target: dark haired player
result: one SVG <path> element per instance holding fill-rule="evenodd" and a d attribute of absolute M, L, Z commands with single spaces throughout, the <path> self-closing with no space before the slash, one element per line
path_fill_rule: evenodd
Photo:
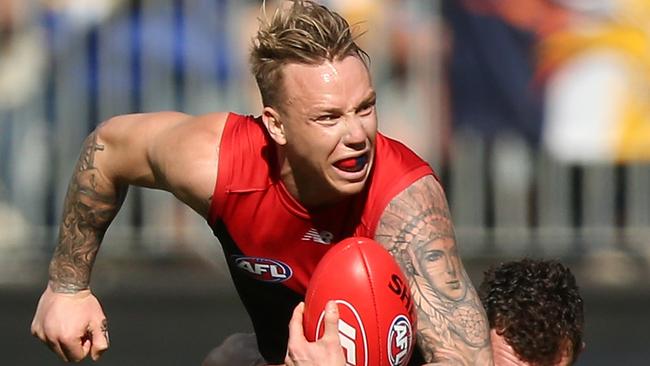
<path fill-rule="evenodd" d="M 582 339 L 584 322 L 583 303 L 575 278 L 568 268 L 555 261 L 525 259 L 503 263 L 488 270 L 479 289 L 482 302 L 486 310 L 491 330 L 491 338 L 495 365 L 566 366 L 573 364 L 584 347 Z"/>

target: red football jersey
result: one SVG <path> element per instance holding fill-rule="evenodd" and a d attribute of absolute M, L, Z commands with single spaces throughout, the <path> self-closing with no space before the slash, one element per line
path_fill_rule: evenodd
<path fill-rule="evenodd" d="M 283 363 L 288 335 L 287 325 L 295 305 L 303 300 L 310 277 L 322 256 L 336 243 L 350 236 L 373 238 L 381 215 L 389 202 L 399 193 L 423 176 L 434 174 L 430 166 L 404 145 L 377 133 L 374 164 L 364 191 L 329 207 L 307 210 L 289 193 L 279 177 L 279 167 L 275 159 L 275 145 L 268 135 L 260 119 L 231 113 L 228 118 L 221 138 L 218 175 L 208 219 L 211 227 L 220 241 L 236 288 L 250 316 L 257 335 L 260 351 L 269 363 Z"/>

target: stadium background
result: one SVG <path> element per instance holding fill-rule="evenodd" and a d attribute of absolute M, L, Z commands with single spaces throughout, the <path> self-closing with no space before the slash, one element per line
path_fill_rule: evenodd
<path fill-rule="evenodd" d="M 553 1 L 541 0 L 497 1 L 335 0 L 325 1 L 368 32 L 359 40 L 371 55 L 381 131 L 410 145 L 439 172 L 449 198 L 462 256 L 476 285 L 487 266 L 509 258 L 528 256 L 559 259 L 573 268 L 585 298 L 587 347 L 578 365 L 643 365 L 650 356 L 647 333 L 650 303 L 650 196 L 648 86 L 648 50 L 635 46 L 649 41 L 650 11 L 642 0 Z M 47 277 L 47 263 L 54 247 L 63 196 L 83 139 L 99 122 L 117 114 L 172 109 L 197 114 L 220 109 L 257 114 L 260 101 L 246 63 L 246 52 L 260 12 L 261 1 L 195 0 L 0 0 L 0 310 L 2 365 L 57 365 L 54 355 L 29 335 L 29 324 Z M 120 214 L 106 236 L 93 276 L 93 288 L 102 300 L 111 324 L 112 346 L 100 365 L 198 365 L 204 355 L 230 333 L 251 328 L 229 281 L 218 244 L 203 221 L 165 193 L 132 189 Z"/>

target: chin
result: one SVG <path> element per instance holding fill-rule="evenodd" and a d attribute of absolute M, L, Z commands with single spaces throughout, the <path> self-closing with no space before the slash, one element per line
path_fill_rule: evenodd
<path fill-rule="evenodd" d="M 338 185 L 337 184 L 336 190 L 345 196 L 350 196 L 358 194 L 362 192 L 365 186 L 367 178 L 363 180 L 356 182 L 348 182 L 344 184 Z"/>
<path fill-rule="evenodd" d="M 365 171 L 364 175 L 350 176 L 343 176 L 340 174 L 330 176 L 330 184 L 332 188 L 342 196 L 349 196 L 358 194 L 362 192 L 368 182 L 370 174 L 370 167 L 368 166 Z"/>

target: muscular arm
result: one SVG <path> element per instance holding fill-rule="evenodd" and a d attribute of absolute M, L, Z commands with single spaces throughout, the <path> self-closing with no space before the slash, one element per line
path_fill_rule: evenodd
<path fill-rule="evenodd" d="M 202 215 L 206 215 L 216 176 L 219 137 L 225 121 L 225 113 L 194 117 L 174 112 L 119 116 L 105 122 L 85 139 L 80 156 L 68 187 L 59 234 L 59 242 L 49 266 L 50 288 L 56 293 L 74 293 L 88 288 L 92 266 L 104 235 L 123 202 L 129 185 L 134 185 L 169 191 Z"/>
<path fill-rule="evenodd" d="M 91 269 L 101 241 L 107 228 L 117 213 L 124 199 L 128 186 L 114 183 L 107 179 L 95 165 L 95 154 L 105 152 L 106 146 L 97 142 L 97 132 L 92 132 L 84 142 L 81 154 L 70 182 L 65 200 L 63 216 L 59 230 L 59 243 L 51 260 L 49 269 L 50 287 L 54 292 L 65 293 L 75 293 L 88 288 Z"/>
<path fill-rule="evenodd" d="M 409 280 L 412 296 L 418 312 L 418 343 L 427 362 L 434 364 L 455 365 L 492 365 L 492 359 L 488 326 L 485 314 L 477 295 L 468 277 L 457 252 L 454 231 L 444 193 L 438 182 L 431 176 L 427 176 L 414 183 L 394 198 L 389 204 L 382 215 L 375 237 L 380 242 L 390 251 L 402 268 Z"/>
<path fill-rule="evenodd" d="M 121 206 L 129 184 L 169 191 L 200 214 L 207 215 L 210 199 L 216 178 L 220 136 L 227 116 L 219 113 L 196 117 L 174 112 L 119 116 L 104 123 L 86 139 L 68 188 L 59 234 L 59 242 L 49 266 L 49 283 L 39 300 L 31 327 L 32 334 L 41 340 L 65 361 L 79 361 L 90 355 L 96 361 L 109 346 L 108 323 L 99 302 L 89 289 L 91 271 L 104 234 Z"/>

